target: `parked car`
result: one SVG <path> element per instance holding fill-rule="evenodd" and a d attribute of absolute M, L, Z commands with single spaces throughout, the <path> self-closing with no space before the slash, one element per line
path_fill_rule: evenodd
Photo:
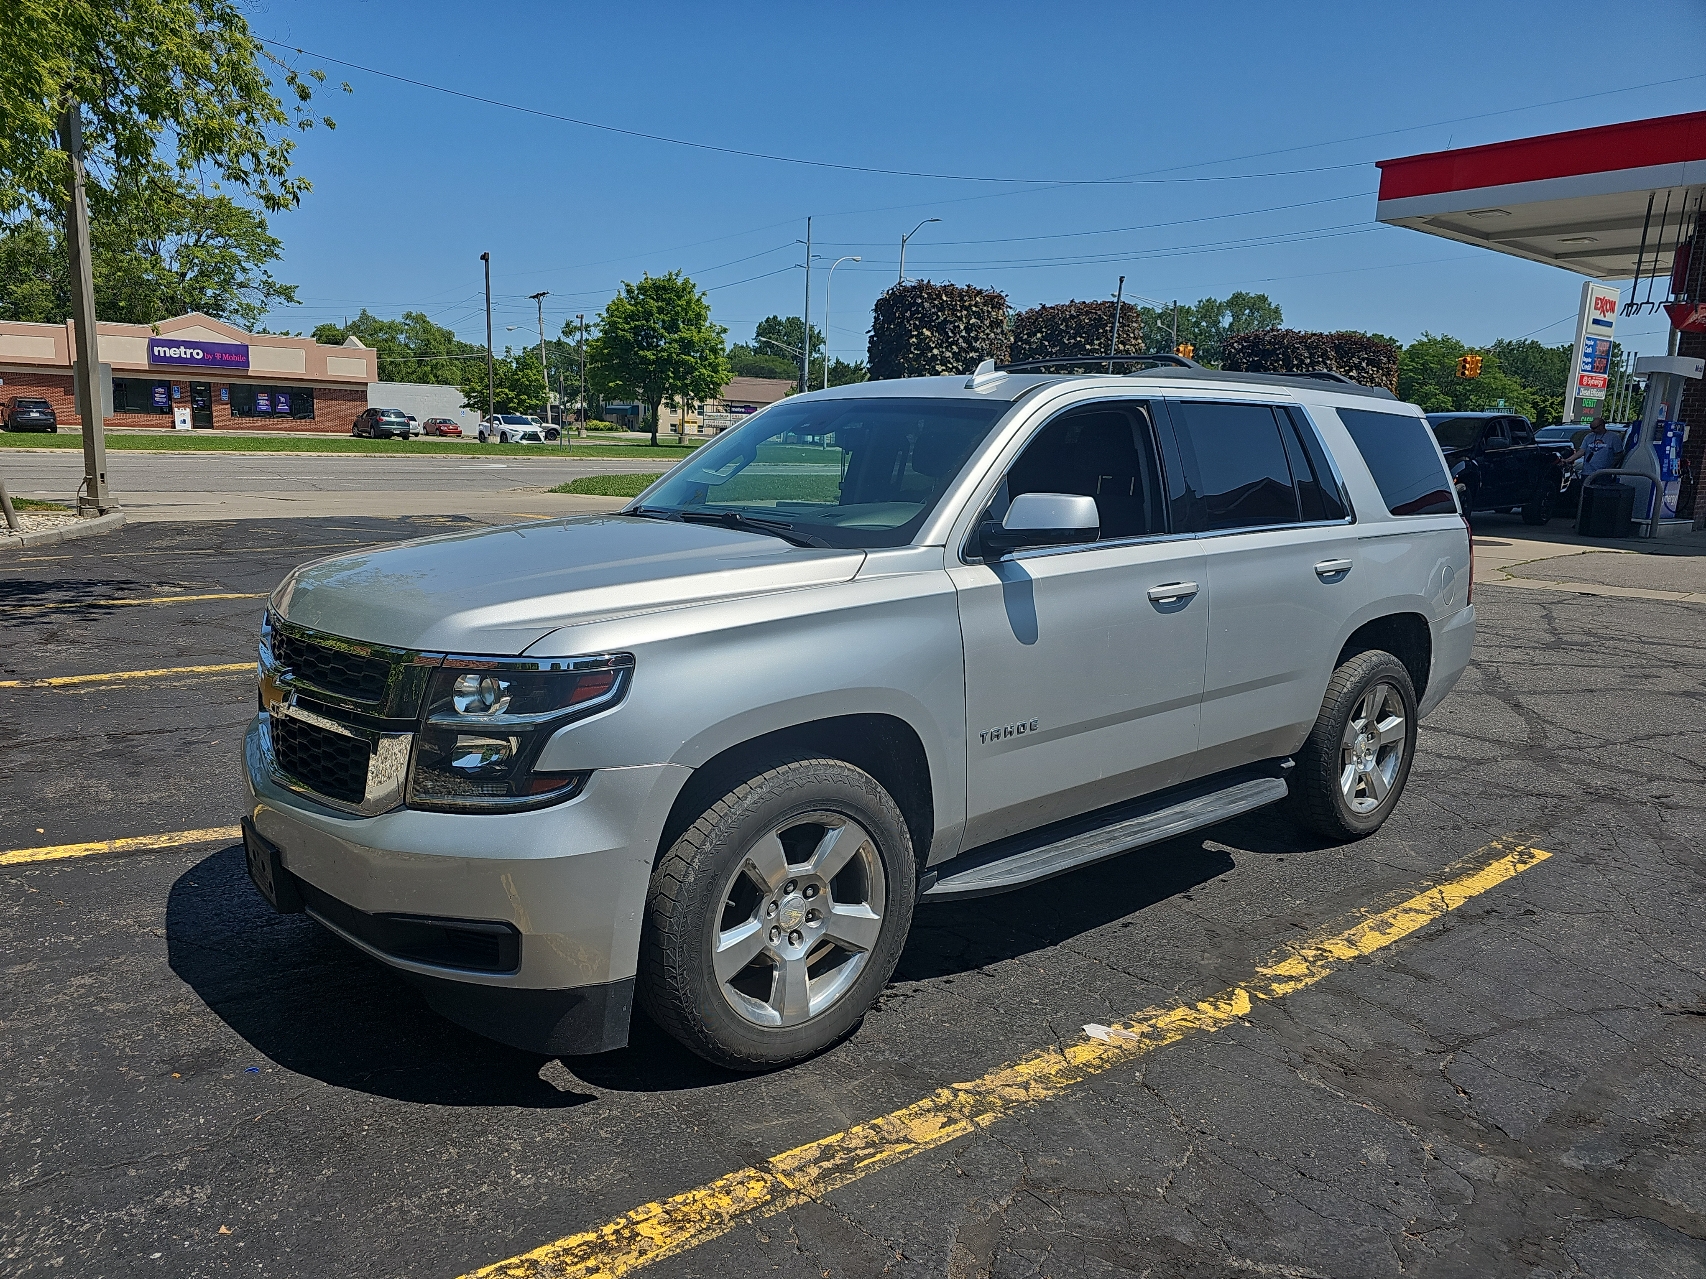
<path fill-rule="evenodd" d="M 58 427 L 56 412 L 46 399 L 32 396 L 16 395 L 5 402 L 4 423 L 5 429 L 12 431 L 34 431 L 57 433 Z"/>
<path fill-rule="evenodd" d="M 352 436 L 364 436 L 372 438 L 396 438 L 409 439 L 412 433 L 407 415 L 400 410 L 383 408 L 369 408 L 356 418 L 351 431 Z"/>
<path fill-rule="evenodd" d="M 905 944 L 915 903 L 1002 893 L 1283 800 L 1303 826 L 1334 841 L 1366 837 L 1393 813 L 1410 775 L 1419 722 L 1458 682 L 1474 642 L 1470 541 L 1441 453 L 1420 410 L 1372 388 L 1180 367 L 1117 376 L 1001 372 L 984 365 L 975 375 L 859 383 L 784 399 L 705 444 L 619 511 L 454 534 L 328 558 L 295 569 L 274 592 L 260 633 L 259 712 L 246 730 L 242 823 L 250 872 L 261 893 L 412 978 L 436 1010 L 479 1033 L 541 1054 L 594 1053 L 626 1043 L 632 1003 L 708 1061 L 748 1071 L 797 1061 L 848 1034 L 883 989 Z"/>
<path fill-rule="evenodd" d="M 1588 432 L 1588 426 L 1581 424 L 1561 424 L 1538 429 L 1535 434 L 1536 442 L 1553 446 L 1567 446 L 1568 451 L 1564 456 L 1576 449 Z M 1559 484 L 1560 491 L 1555 506 L 1560 511 L 1572 515 L 1579 509 L 1583 481 L 1577 465 L 1565 469 L 1560 475 Z M 1625 456 L 1625 445 L 1630 428 L 1626 425 L 1607 425 L 1607 432 L 1615 442 L 1611 466 L 1620 468 Z"/>
<path fill-rule="evenodd" d="M 426 420 L 423 425 L 424 434 L 430 436 L 455 437 L 460 438 L 463 434 L 461 427 L 452 419 L 440 417 L 434 417 Z"/>
<path fill-rule="evenodd" d="M 405 414 L 408 423 L 411 438 L 420 438 L 424 433 L 424 429 L 415 416 L 411 414 Z"/>
<path fill-rule="evenodd" d="M 1527 418 L 1502 412 L 1432 413 L 1427 418 L 1451 472 L 1464 513 L 1487 511 L 1509 512 L 1520 510 L 1524 523 L 1543 526 L 1552 518 L 1559 494 L 1561 461 L 1572 449 L 1558 444 L 1538 442 Z"/>
<path fill-rule="evenodd" d="M 541 429 L 534 419 L 524 415 L 500 414 L 481 420 L 478 437 L 481 444 L 493 441 L 504 444 L 513 443 L 544 443 L 545 439 Z"/>

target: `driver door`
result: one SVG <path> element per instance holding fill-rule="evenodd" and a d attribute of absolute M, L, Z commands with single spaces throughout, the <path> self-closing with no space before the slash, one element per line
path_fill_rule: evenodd
<path fill-rule="evenodd" d="M 998 522 L 1013 497 L 1026 492 L 1076 493 L 1096 498 L 1101 525 L 1096 536 L 1076 545 L 1024 550 L 999 558 L 951 563 L 964 641 L 967 720 L 967 848 L 1186 780 L 1197 745 L 1209 612 L 1204 558 L 1195 539 L 1169 532 L 1154 418 L 1143 401 L 1103 401 L 1066 409 L 1043 425 L 1004 477 L 987 515 Z"/>

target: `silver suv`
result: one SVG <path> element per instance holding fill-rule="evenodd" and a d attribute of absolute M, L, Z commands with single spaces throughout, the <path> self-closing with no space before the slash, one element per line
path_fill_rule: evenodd
<path fill-rule="evenodd" d="M 984 368 L 967 376 L 863 383 L 785 399 L 701 448 L 620 512 L 482 530 L 338 556 L 298 568 L 274 592 L 260 643 L 260 711 L 247 731 L 245 837 L 253 880 L 280 911 L 304 910 L 348 942 L 414 979 L 438 1012 L 487 1036 L 542 1053 L 593 1053 L 625 1044 L 634 1000 L 693 1051 L 727 1067 L 756 1070 L 801 1059 L 847 1034 L 881 991 L 903 947 L 916 903 L 1007 891 L 1282 800 L 1302 825 L 1336 840 L 1368 835 L 1394 811 L 1411 767 L 1419 719 L 1446 697 L 1468 660 L 1473 636 L 1470 543 L 1440 452 L 1419 410 L 1379 390 L 1320 380 L 1163 367 L 1106 377 Z"/>

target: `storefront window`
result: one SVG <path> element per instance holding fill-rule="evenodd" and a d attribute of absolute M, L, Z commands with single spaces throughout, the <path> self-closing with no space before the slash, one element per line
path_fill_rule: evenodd
<path fill-rule="evenodd" d="M 230 410 L 233 417 L 303 420 L 311 420 L 315 417 L 313 388 L 304 387 L 273 387 L 248 384 L 233 384 L 230 389 Z"/>
<path fill-rule="evenodd" d="M 171 382 L 149 379 L 127 378 L 113 378 L 113 405 L 115 413 L 171 415 Z"/>

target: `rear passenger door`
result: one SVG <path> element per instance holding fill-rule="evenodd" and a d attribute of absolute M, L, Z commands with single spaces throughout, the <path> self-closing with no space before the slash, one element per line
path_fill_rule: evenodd
<path fill-rule="evenodd" d="M 1298 407 L 1246 401 L 1179 400 L 1168 403 L 1191 500 L 1189 520 L 1204 553 L 1210 606 L 1197 774 L 1207 773 L 1295 751 L 1314 723 L 1346 623 L 1376 586 L 1363 566 L 1346 498 L 1327 454 L 1306 413 Z"/>

